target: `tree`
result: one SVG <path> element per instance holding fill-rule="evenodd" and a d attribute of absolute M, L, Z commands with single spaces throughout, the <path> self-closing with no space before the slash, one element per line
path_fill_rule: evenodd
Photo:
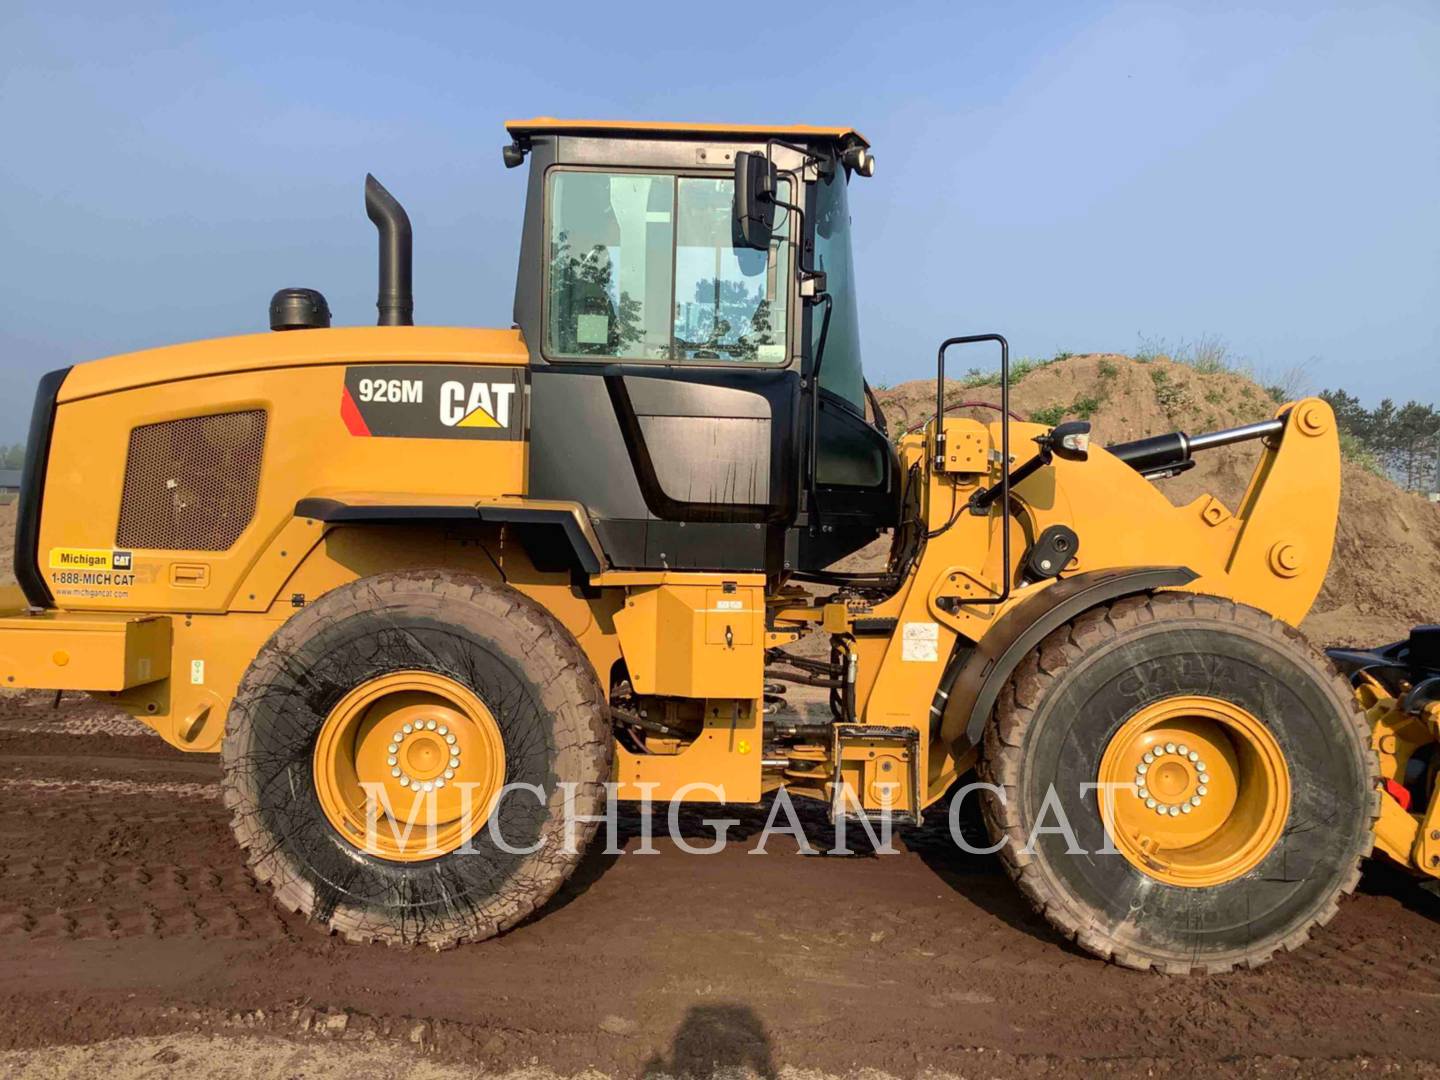
<path fill-rule="evenodd" d="M 1386 474 L 1397 483 L 1411 490 L 1431 492 L 1440 488 L 1440 477 L 1437 473 L 1437 460 L 1440 456 L 1440 413 L 1431 405 L 1411 400 L 1400 406 L 1387 397 L 1372 409 L 1366 410 L 1355 397 L 1342 390 L 1325 390 L 1320 394 L 1334 409 L 1344 445 L 1378 461 Z"/>

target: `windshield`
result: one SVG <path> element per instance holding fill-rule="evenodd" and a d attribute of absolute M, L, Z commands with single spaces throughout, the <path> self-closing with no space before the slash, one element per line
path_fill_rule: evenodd
<path fill-rule="evenodd" d="M 786 337 L 791 249 L 784 227 L 778 228 L 767 252 L 735 246 L 733 235 L 733 180 L 662 174 L 561 171 L 552 176 L 550 198 L 547 349 L 551 355 L 704 362 L 729 361 L 782 364 L 788 359 Z"/>
<path fill-rule="evenodd" d="M 822 360 L 820 386 L 853 404 L 864 415 L 863 383 L 850 235 L 850 218 L 844 169 L 836 167 L 828 180 L 822 178 L 817 185 L 815 220 L 815 251 L 814 268 L 827 274 L 827 290 L 832 299 L 833 307 Z M 824 304 L 812 307 L 812 342 L 818 343 L 824 312 Z"/>

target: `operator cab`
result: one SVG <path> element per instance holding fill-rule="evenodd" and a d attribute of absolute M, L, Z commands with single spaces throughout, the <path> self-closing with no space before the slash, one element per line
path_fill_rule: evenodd
<path fill-rule="evenodd" d="M 612 564 L 618 568 L 764 571 L 773 578 L 823 569 L 898 523 L 900 487 L 896 455 L 886 434 L 866 419 L 866 386 L 861 364 L 847 194 L 850 178 L 874 168 L 865 139 L 850 129 L 591 122 L 542 119 L 511 122 L 505 160 L 512 168 L 529 159 L 529 178 L 514 313 L 531 355 L 529 496 L 583 503 Z M 768 229 L 744 228 L 736 204 L 737 154 L 771 183 Z"/>

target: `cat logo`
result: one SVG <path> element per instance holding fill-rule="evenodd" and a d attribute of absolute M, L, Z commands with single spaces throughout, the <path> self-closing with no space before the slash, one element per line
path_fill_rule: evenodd
<path fill-rule="evenodd" d="M 516 388 L 513 382 L 494 383 L 488 382 L 474 382 L 467 388 L 461 381 L 449 380 L 440 386 L 439 405 L 441 422 L 447 427 L 505 429 L 509 426 L 511 399 Z"/>
<path fill-rule="evenodd" d="M 347 367 L 339 407 L 340 420 L 351 436 L 516 441 L 524 438 L 526 369 L 517 366 L 412 363 Z"/>

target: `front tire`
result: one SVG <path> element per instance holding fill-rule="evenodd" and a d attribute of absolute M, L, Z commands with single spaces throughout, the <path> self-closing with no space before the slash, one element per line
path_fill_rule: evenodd
<path fill-rule="evenodd" d="M 568 843 L 565 831 L 567 789 L 576 815 L 597 815 L 603 811 L 613 745 L 606 701 L 589 661 L 563 626 L 539 606 L 509 586 L 451 572 L 400 572 L 365 578 L 332 591 L 290 619 L 263 648 L 241 681 L 230 711 L 223 745 L 224 795 L 237 839 L 257 879 L 272 886 L 279 903 L 353 940 L 443 947 L 504 932 L 542 905 L 571 873 L 596 825 L 581 818 Z M 372 818 L 380 791 L 399 809 Z M 495 803 L 501 785 L 532 785 L 540 794 L 514 790 Z"/>
<path fill-rule="evenodd" d="M 1162 593 L 1124 599 L 1089 612 L 1054 632 L 1017 669 L 1001 697 L 985 738 L 980 776 L 995 786 L 983 799 L 986 822 L 1007 869 L 1036 909 L 1059 931 L 1089 952 L 1125 966 L 1173 973 L 1216 972 L 1265 963 L 1279 948 L 1295 949 L 1336 913 L 1339 897 L 1353 890 L 1371 846 L 1378 807 L 1378 772 L 1365 721 L 1346 683 L 1296 630 L 1254 609 L 1210 597 Z M 1112 804 L 1101 804 L 1101 783 L 1114 792 Z"/>

